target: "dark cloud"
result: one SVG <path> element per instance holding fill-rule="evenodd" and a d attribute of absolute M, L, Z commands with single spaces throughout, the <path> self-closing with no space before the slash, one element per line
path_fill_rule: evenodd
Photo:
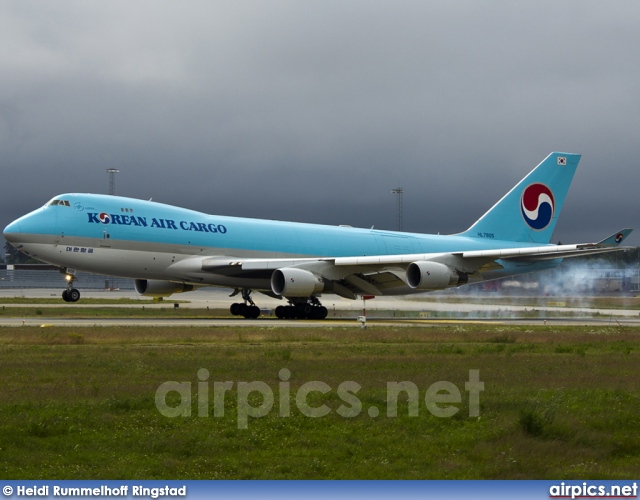
<path fill-rule="evenodd" d="M 630 1 L 611 4 L 576 0 L 565 2 L 468 2 L 274 1 L 194 2 L 142 1 L 28 3 L 11 0 L 0 5 L 0 152 L 3 164 L 0 191 L 0 226 L 63 191 L 104 192 L 107 188 L 106 167 L 118 167 L 117 193 L 162 201 L 212 213 L 371 227 L 395 228 L 395 201 L 390 189 L 404 186 L 406 230 L 448 233 L 465 229 L 552 150 L 583 153 L 583 159 L 554 236 L 566 242 L 597 239 L 622 226 L 638 226 L 638 216 L 640 71 L 634 62 L 640 37 L 636 24 L 640 6 Z"/>

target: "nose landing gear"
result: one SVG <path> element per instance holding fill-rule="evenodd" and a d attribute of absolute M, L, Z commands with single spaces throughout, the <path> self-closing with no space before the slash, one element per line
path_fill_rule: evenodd
<path fill-rule="evenodd" d="M 62 297 L 65 302 L 77 302 L 81 296 L 80 291 L 73 287 L 73 283 L 76 279 L 74 274 L 72 270 L 68 269 L 67 268 L 65 278 L 67 282 L 67 287 L 62 293 Z"/>

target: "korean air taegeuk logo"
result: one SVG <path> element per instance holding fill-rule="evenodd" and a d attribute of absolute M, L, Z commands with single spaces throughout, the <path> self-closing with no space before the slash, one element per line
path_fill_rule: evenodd
<path fill-rule="evenodd" d="M 111 217 L 108 213 L 104 212 L 103 212 L 99 214 L 98 218 L 102 224 L 109 224 L 111 221 Z"/>
<path fill-rule="evenodd" d="M 541 230 L 547 227 L 552 220 L 555 208 L 555 203 L 553 194 L 549 188 L 545 185 L 540 183 L 534 183 L 524 189 L 521 199 L 521 210 L 524 220 L 532 229 Z"/>

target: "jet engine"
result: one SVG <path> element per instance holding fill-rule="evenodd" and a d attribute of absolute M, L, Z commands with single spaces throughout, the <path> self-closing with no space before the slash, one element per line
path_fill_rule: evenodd
<path fill-rule="evenodd" d="M 158 280 L 135 279 L 134 284 L 136 292 L 141 295 L 155 297 L 168 297 L 173 294 L 176 293 L 188 292 L 194 290 L 194 286 L 181 283 L 176 283 L 168 281 Z"/>
<path fill-rule="evenodd" d="M 468 275 L 454 271 L 444 264 L 436 262 L 426 261 L 418 261 L 410 264 L 407 268 L 406 275 L 407 283 L 411 288 L 421 290 L 431 290 L 444 289 L 452 285 L 459 285 L 468 282 Z"/>
<path fill-rule="evenodd" d="M 274 271 L 271 277 L 271 286 L 273 293 L 280 296 L 293 297 L 308 297 L 324 290 L 325 286 L 323 279 L 309 271 L 303 269 L 293 268 L 282 268 Z"/>

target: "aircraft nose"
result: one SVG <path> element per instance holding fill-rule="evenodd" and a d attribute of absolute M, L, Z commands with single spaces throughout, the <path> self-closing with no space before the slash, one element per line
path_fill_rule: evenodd
<path fill-rule="evenodd" d="M 15 221 L 10 224 L 4 228 L 3 233 L 5 240 L 11 243 L 20 241 L 22 235 L 22 231 L 21 224 L 17 221 Z"/>

